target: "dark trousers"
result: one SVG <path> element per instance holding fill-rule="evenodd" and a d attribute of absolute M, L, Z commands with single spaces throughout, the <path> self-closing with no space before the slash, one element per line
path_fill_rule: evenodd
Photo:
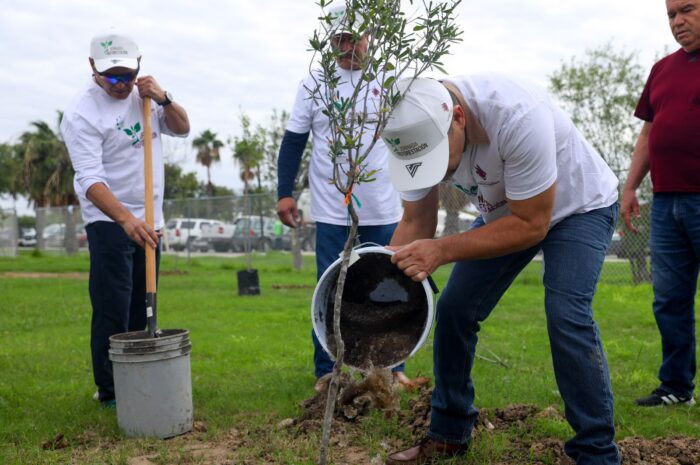
<path fill-rule="evenodd" d="M 108 353 L 110 336 L 124 332 L 145 330 L 146 324 L 145 287 L 145 250 L 131 240 L 122 228 L 116 223 L 101 221 L 90 224 L 86 227 L 90 256 L 89 292 L 92 306 L 91 347 L 93 373 L 101 401 L 106 401 L 114 398 L 114 387 L 112 366 Z M 156 253 L 156 271 L 159 267 L 160 245 Z"/>

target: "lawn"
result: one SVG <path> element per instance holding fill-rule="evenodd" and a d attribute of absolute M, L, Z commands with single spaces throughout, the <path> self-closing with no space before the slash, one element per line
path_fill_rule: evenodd
<path fill-rule="evenodd" d="M 289 254 L 276 252 L 254 257 L 253 262 L 260 275 L 261 296 L 237 296 L 236 272 L 246 267 L 243 259 L 200 257 L 188 261 L 182 257 L 163 256 L 158 294 L 159 327 L 190 330 L 193 396 L 196 420 L 206 424 L 206 432 L 198 433 L 201 440 L 212 440 L 235 431 L 255 432 L 269 424 L 299 414 L 299 403 L 313 394 L 312 351 L 310 340 L 310 305 L 315 279 L 313 257 L 306 256 L 304 271 L 293 271 Z M 119 431 L 114 410 L 103 409 L 90 399 L 95 389 L 92 379 L 89 350 L 90 307 L 87 290 L 87 255 L 68 257 L 23 253 L 14 259 L 0 257 L 0 464 L 79 463 L 129 463 L 129 457 L 151 452 L 162 457 L 157 463 L 182 463 L 168 441 L 124 439 Z M 594 306 L 608 356 L 615 395 L 618 437 L 700 437 L 700 415 L 697 408 L 636 409 L 632 400 L 655 387 L 660 353 L 659 337 L 650 309 L 652 293 L 649 285 L 634 286 L 619 284 L 628 267 L 623 263 L 606 265 Z M 493 408 L 516 403 L 563 409 L 552 372 L 542 304 L 544 294 L 539 280 L 540 264 L 532 263 L 514 284 L 482 329 L 474 374 L 478 406 Z M 277 452 L 277 463 L 311 464 L 315 461 L 314 442 Z M 407 374 L 432 376 L 431 338 L 407 366 Z M 376 448 L 384 435 L 400 437 L 402 433 L 380 418 L 367 425 L 367 445 Z M 564 439 L 571 433 L 566 422 L 542 421 L 534 434 Z M 50 451 L 41 446 L 63 435 L 71 446 Z M 439 288 L 443 288 L 450 270 L 446 267 L 434 275 Z M 507 446 L 507 431 L 502 441 L 480 446 L 484 450 Z M 35 273 L 30 277 L 10 272 Z M 60 273 L 50 278 L 40 273 Z M 499 359 L 504 363 L 493 363 L 485 359 Z"/>

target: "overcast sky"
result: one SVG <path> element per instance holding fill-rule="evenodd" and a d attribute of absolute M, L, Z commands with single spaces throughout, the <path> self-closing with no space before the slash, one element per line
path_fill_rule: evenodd
<path fill-rule="evenodd" d="M 166 142 L 166 146 L 185 171 L 196 171 L 201 181 L 206 179 L 205 171 L 194 162 L 194 151 L 190 148 L 192 138 L 206 129 L 214 130 L 223 142 L 240 133 L 240 112 L 250 115 L 254 123 L 266 124 L 273 109 L 291 109 L 298 82 L 307 71 L 312 57 L 306 41 L 318 25 L 319 8 L 314 0 L 207 0 L 201 1 L 167 0 L 100 2 L 92 0 L 4 0 L 0 24 L 0 94 L 0 142 L 14 142 L 33 120 L 56 121 L 56 110 L 62 109 L 90 77 L 89 44 L 91 37 L 113 25 L 133 35 L 143 53 L 141 75 L 151 74 L 187 109 L 191 123 L 190 138 L 185 142 Z M 664 0 L 464 0 L 458 8 L 458 21 L 464 31 L 463 43 L 453 46 L 444 67 L 451 75 L 493 70 L 525 76 L 547 85 L 549 75 L 573 56 L 582 57 L 586 50 L 612 41 L 618 50 L 639 52 L 639 61 L 648 72 L 657 54 L 678 48 L 668 28 Z M 224 151 L 221 164 L 212 171 L 212 182 L 237 189 L 241 184 L 229 150 Z"/>

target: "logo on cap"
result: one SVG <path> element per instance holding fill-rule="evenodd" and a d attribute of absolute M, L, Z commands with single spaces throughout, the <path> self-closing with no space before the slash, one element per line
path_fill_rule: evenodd
<path fill-rule="evenodd" d="M 417 162 L 419 163 L 415 163 L 408 165 L 406 165 L 406 169 L 407 169 L 412 178 L 416 176 L 415 175 L 418 169 L 422 164 L 422 162 Z"/>
<path fill-rule="evenodd" d="M 387 137 L 386 142 L 390 144 L 391 147 L 395 150 L 397 150 L 400 144 L 400 138 L 392 139 L 388 138 Z"/>

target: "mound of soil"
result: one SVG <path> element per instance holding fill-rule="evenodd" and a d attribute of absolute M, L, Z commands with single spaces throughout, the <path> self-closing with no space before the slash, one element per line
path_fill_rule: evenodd
<path fill-rule="evenodd" d="M 489 436 L 504 431 L 517 431 L 517 439 L 511 442 L 506 456 L 497 465 L 522 465 L 523 463 L 565 465 L 576 465 L 564 452 L 564 441 L 557 439 L 534 439 L 533 431 L 536 419 L 543 418 L 566 421 L 555 407 L 551 406 L 543 410 L 533 405 L 515 404 L 495 409 L 481 409 L 473 435 L 475 441 L 489 440 Z M 618 441 L 622 457 L 622 463 L 626 465 L 700 465 L 700 439 L 684 437 L 650 439 L 630 437 Z M 405 448 L 424 436 L 430 424 L 430 400 L 433 390 L 423 389 L 419 394 L 408 400 L 408 408 L 404 410 L 392 410 L 388 413 L 397 417 L 398 429 L 411 433 L 412 441 L 404 443 L 392 441 L 385 443 L 389 452 Z M 316 433 L 320 431 L 323 411 L 316 408 L 318 395 L 302 404 L 304 410 L 301 417 L 288 426 L 303 434 Z M 363 433 L 361 423 L 356 417 L 349 421 L 341 414 L 336 413 L 333 434 L 341 437 L 340 442 L 351 440 L 341 438 L 359 436 Z M 473 465 L 477 464 L 466 458 L 462 463 Z M 373 463 L 382 464 L 375 458 Z M 533 462 L 525 462 L 526 458 Z"/>
<path fill-rule="evenodd" d="M 303 402 L 300 417 L 281 420 L 271 415 L 264 424 L 241 416 L 238 427 L 210 437 L 204 422 L 196 422 L 194 432 L 169 440 L 167 450 L 172 456 L 163 456 L 163 451 L 146 450 L 125 460 L 128 465 L 155 465 L 165 463 L 196 463 L 202 465 L 272 465 L 292 463 L 317 463 L 325 398 L 322 393 Z M 342 380 L 342 392 L 332 429 L 330 444 L 330 459 L 334 465 L 382 465 L 388 453 L 406 448 L 425 434 L 430 420 L 430 390 L 426 389 L 408 399 L 407 408 L 399 410 L 386 390 L 386 380 L 380 372 L 368 380 L 359 380 L 347 375 Z M 482 409 L 473 436 L 474 444 L 494 441 L 494 436 L 507 431 L 510 439 L 506 451 L 496 458 L 487 462 L 469 455 L 448 463 L 468 465 L 575 465 L 565 454 L 563 441 L 553 438 L 542 438 L 536 423 L 542 417 L 556 421 L 565 421 L 556 407 L 549 407 L 543 410 L 535 406 L 518 404 L 495 409 Z M 649 439 L 630 437 L 618 441 L 624 465 L 700 465 L 700 439 L 684 437 Z M 116 448 L 118 443 L 109 444 L 95 434 L 71 438 L 61 434 L 50 439 L 42 446 L 49 451 L 71 448 L 71 463 L 95 463 L 94 453 Z M 367 440 L 372 428 L 365 415 L 375 408 L 392 417 L 401 432 L 410 432 L 411 439 L 402 440 L 384 431 L 373 431 L 381 436 L 371 451 Z M 370 399 L 360 402 L 359 414 L 347 416 L 341 407 L 354 406 L 355 399 Z"/>

